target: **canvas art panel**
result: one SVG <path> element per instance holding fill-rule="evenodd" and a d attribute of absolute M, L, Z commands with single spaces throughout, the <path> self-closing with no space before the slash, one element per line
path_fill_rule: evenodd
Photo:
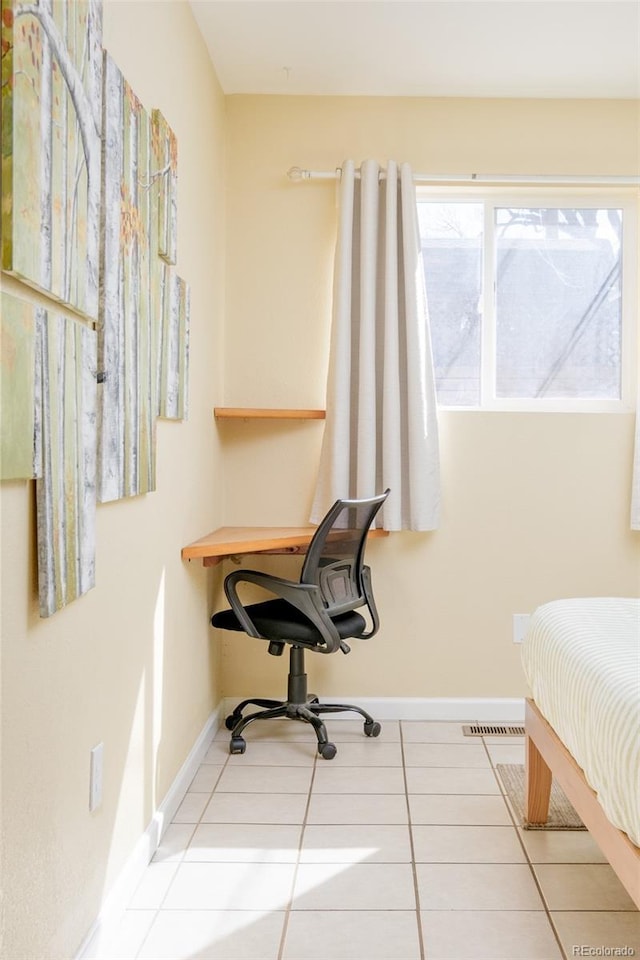
<path fill-rule="evenodd" d="M 42 477 L 36 481 L 38 576 L 40 615 L 46 618 L 88 591 L 95 583 L 96 443 L 96 333 L 79 321 L 39 308 L 35 312 L 40 340 L 40 400 L 36 412 L 36 429 L 42 446 Z"/>
<path fill-rule="evenodd" d="M 158 254 L 169 264 L 175 265 L 177 258 L 177 141 L 176 136 L 159 110 L 152 110 L 152 131 L 156 165 L 159 178 L 158 203 Z"/>
<path fill-rule="evenodd" d="M 156 252 L 158 179 L 155 175 L 151 137 L 150 117 L 112 59 L 105 54 L 104 73 L 104 157 L 103 256 L 101 274 L 101 311 L 99 323 L 100 412 L 99 423 L 99 501 L 104 502 L 155 490 L 156 374 L 160 295 Z"/>
<path fill-rule="evenodd" d="M 189 343 L 190 291 L 188 285 L 171 267 L 164 265 L 162 287 L 162 324 L 161 331 L 158 397 L 159 403 L 158 410 L 159 416 L 169 419 L 186 419 L 188 414 L 188 377 Z"/>
<path fill-rule="evenodd" d="M 149 115 L 109 55 L 104 56 L 103 240 L 100 289 L 99 348 L 99 466 L 98 499 L 103 502 L 153 491 L 156 483 L 156 416 L 184 419 L 187 405 L 189 289 L 168 264 L 176 259 L 176 197 L 177 147 L 175 135 L 158 110 Z"/>
<path fill-rule="evenodd" d="M 0 299 L 0 334 L 1 338 L 0 355 L 0 479 L 7 480 L 34 478 L 38 472 L 35 460 L 35 404 L 36 324 L 35 307 L 30 303 L 2 291 Z"/>
<path fill-rule="evenodd" d="M 102 62 L 102 0 L 40 0 L 36 3 L 2 0 L 2 268 L 90 319 L 97 319 L 100 201 Z"/>

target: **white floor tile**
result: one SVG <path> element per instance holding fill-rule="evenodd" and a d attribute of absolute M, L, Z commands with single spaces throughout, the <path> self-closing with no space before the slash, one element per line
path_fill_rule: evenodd
<path fill-rule="evenodd" d="M 608 864 L 537 864 L 534 869 L 550 911 L 576 910 L 593 911 L 616 911 L 635 910 L 633 902 L 612 869 Z"/>
<path fill-rule="evenodd" d="M 472 744 L 476 741 L 464 735 L 462 729 L 463 724 L 458 722 L 416 721 L 402 721 L 401 727 L 403 742 L 408 743 L 453 743 Z"/>
<path fill-rule="evenodd" d="M 609 956 L 639 957 L 640 953 L 640 911 L 610 912 L 599 910 L 591 912 L 586 911 L 572 912 L 553 912 L 552 917 L 562 944 L 568 957 L 575 956 L 574 947 L 583 946 L 592 951 L 591 956 L 607 956 L 602 948 L 608 948 L 610 952 L 617 948 L 618 953 L 609 952 Z M 620 952 L 626 947 L 626 954 Z M 582 955 L 590 955 L 585 951 Z"/>
<path fill-rule="evenodd" d="M 506 747 L 510 746 L 514 747 L 521 746 L 524 751 L 524 737 L 483 737 L 482 740 L 488 747 L 493 745 Z"/>
<path fill-rule="evenodd" d="M 332 762 L 318 764 L 316 769 L 313 786 L 313 794 L 338 793 L 374 793 L 383 794 L 387 793 L 400 794 L 405 794 L 404 774 L 401 767 L 348 767 L 334 766 Z"/>
<path fill-rule="evenodd" d="M 327 795 L 311 793 L 307 822 L 311 824 L 329 824 L 333 825 L 348 824 L 403 824 L 408 822 L 408 811 L 405 797 L 401 795 L 349 794 Z"/>
<path fill-rule="evenodd" d="M 486 769 L 490 768 L 490 762 L 484 747 L 481 743 L 464 744 L 460 743 L 445 744 L 439 743 L 406 743 L 404 747 L 405 763 L 406 767 L 467 768 L 475 768 Z"/>
<path fill-rule="evenodd" d="M 413 825 L 412 830 L 416 862 L 438 863 L 526 863 L 525 853 L 512 826 L 487 826 Z"/>
<path fill-rule="evenodd" d="M 199 768 L 194 777 L 189 787 L 189 792 L 198 793 L 211 793 L 215 787 L 221 773 L 223 769 L 222 765 L 207 763 L 203 763 Z"/>
<path fill-rule="evenodd" d="M 101 935 L 95 947 L 85 954 L 86 960 L 135 960 L 142 945 L 157 914 L 155 910 L 127 910 L 113 929 Z"/>
<path fill-rule="evenodd" d="M 218 765 L 225 764 L 229 757 L 229 734 L 224 739 L 218 740 L 217 737 L 212 741 L 205 755 L 203 762 Z"/>
<path fill-rule="evenodd" d="M 242 862 L 265 863 L 295 863 L 297 859 L 302 829 L 300 825 L 280 824 L 234 824 L 204 823 L 197 827 L 192 840 L 184 856 L 185 862 Z"/>
<path fill-rule="evenodd" d="M 312 771 L 311 765 L 307 767 L 293 766 L 242 766 L 229 764 L 221 775 L 216 788 L 216 793 L 249 793 L 257 796 L 264 793 L 308 794 L 311 783 Z"/>
<path fill-rule="evenodd" d="M 426 956 L 431 960 L 562 960 L 562 956 L 546 914 L 542 911 L 447 911 L 424 911 L 421 916 Z"/>
<path fill-rule="evenodd" d="M 497 910 L 543 910 L 543 904 L 528 866 L 517 864 L 481 864 L 421 863 L 416 865 L 416 871 L 421 909 L 426 910 L 459 910 L 474 911 Z"/>
<path fill-rule="evenodd" d="M 290 900 L 295 868 L 293 864 L 219 863 L 181 863 L 178 868 L 163 905 L 165 909 L 190 910 L 241 910 L 276 911 L 286 909 Z"/>
<path fill-rule="evenodd" d="M 290 916 L 286 936 L 283 960 L 362 960 L 419 960 L 420 954 L 415 911 L 342 911 L 338 910 L 324 911 L 295 911 Z"/>
<path fill-rule="evenodd" d="M 130 909 L 140 909 L 144 910 L 160 908 L 173 881 L 179 866 L 178 862 L 159 863 L 153 862 L 147 868 L 144 875 L 129 904 Z"/>
<path fill-rule="evenodd" d="M 313 765 L 317 752 L 317 740 L 313 731 L 309 728 L 310 737 L 306 740 L 289 739 L 285 742 L 278 742 L 263 740 L 255 742 L 250 742 L 250 732 L 247 738 L 247 748 L 244 754 L 229 755 L 228 768 L 239 766 L 258 766 L 271 765 L 308 767 Z"/>
<path fill-rule="evenodd" d="M 447 768 L 431 767 L 407 767 L 406 772 L 408 794 L 431 794 L 500 795 L 501 791 L 495 775 L 490 768 L 486 769 L 474 768 L 470 769 L 451 767 Z"/>
<path fill-rule="evenodd" d="M 330 740 L 337 744 L 351 741 L 360 742 L 369 740 L 364 733 L 364 720 L 341 719 L 339 715 L 326 714 L 322 718 L 327 726 Z M 379 742 L 400 742 L 400 721 L 380 721 L 381 731 L 377 738 L 372 738 Z"/>
<path fill-rule="evenodd" d="M 588 831 L 580 830 L 525 830 L 518 827 L 518 831 L 531 863 L 607 863 L 606 859 L 598 846 Z"/>
<path fill-rule="evenodd" d="M 291 740 L 312 742 L 316 740 L 314 732 L 310 725 L 304 722 L 285 719 L 273 719 L 262 721 L 256 721 L 250 724 L 245 729 L 247 742 L 290 742 Z M 223 726 L 216 734 L 213 742 L 227 744 L 226 750 L 228 753 L 228 745 L 231 733 Z M 244 715 L 253 711 L 248 707 Z"/>
<path fill-rule="evenodd" d="M 178 911 L 164 910 L 159 913 L 139 954 L 139 960 L 277 960 L 285 913 L 279 912 L 196 910 L 188 909 Z"/>
<path fill-rule="evenodd" d="M 525 749 L 524 742 L 512 743 L 488 744 L 487 748 L 493 764 L 519 764 L 524 765 L 525 761 Z"/>
<path fill-rule="evenodd" d="M 300 863 L 335 863 L 380 862 L 387 863 L 411 861 L 411 850 L 409 828 L 405 825 L 357 824 L 339 826 L 333 825 L 310 825 L 305 828 L 300 858 Z"/>
<path fill-rule="evenodd" d="M 416 907 L 412 868 L 410 864 L 379 864 L 371 863 L 349 864 L 333 864 L 301 864 L 298 869 L 292 906 L 292 910 L 412 910 Z"/>
<path fill-rule="evenodd" d="M 163 835 L 160 843 L 153 858 L 153 862 L 164 862 L 177 861 L 182 859 L 192 837 L 195 829 L 195 824 L 189 823 L 171 823 L 167 828 Z"/>
<path fill-rule="evenodd" d="M 187 793 L 179 807 L 174 817 L 173 823 L 184 823 L 195 824 L 199 821 L 210 799 L 210 793 Z"/>
<path fill-rule="evenodd" d="M 364 766 L 373 766 L 402 767 L 402 754 L 400 742 L 386 741 L 376 738 L 363 737 L 360 741 L 334 741 L 337 746 L 337 755 L 330 761 L 318 761 L 319 763 L 324 762 L 339 766 L 357 767 Z M 331 741 L 331 732 L 329 737 Z"/>
<path fill-rule="evenodd" d="M 511 826 L 512 822 L 503 796 L 456 794 L 410 794 L 409 799 L 411 821 L 415 824 L 470 825 Z"/>
<path fill-rule="evenodd" d="M 274 793 L 270 794 L 238 793 L 214 793 L 209 802 L 202 816 L 202 822 L 230 823 L 303 824 L 307 803 L 307 796 L 303 794 L 288 794 Z"/>

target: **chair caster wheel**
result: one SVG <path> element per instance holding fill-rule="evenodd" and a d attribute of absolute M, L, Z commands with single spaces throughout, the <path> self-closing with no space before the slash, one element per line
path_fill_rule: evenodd
<path fill-rule="evenodd" d="M 364 732 L 367 737 L 378 737 L 381 732 L 381 726 L 379 722 L 375 721 L 365 721 L 364 726 Z"/>
<path fill-rule="evenodd" d="M 225 718 L 225 725 L 227 729 L 231 731 L 235 726 L 242 718 L 241 714 L 233 713 Z"/>
<path fill-rule="evenodd" d="M 244 754 L 246 749 L 246 742 L 244 738 L 240 736 L 230 738 L 230 743 L 229 750 L 230 754 Z"/>
<path fill-rule="evenodd" d="M 322 758 L 328 760 L 334 758 L 337 752 L 336 746 L 332 742 L 328 742 L 318 745 L 318 751 Z"/>

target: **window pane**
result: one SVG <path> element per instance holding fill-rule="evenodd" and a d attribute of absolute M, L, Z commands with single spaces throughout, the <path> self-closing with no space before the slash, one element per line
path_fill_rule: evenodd
<path fill-rule="evenodd" d="M 423 202 L 418 205 L 422 245 L 438 401 L 445 405 L 478 405 L 480 400 L 480 356 L 483 243 L 483 205 L 478 203 L 454 202 Z"/>
<path fill-rule="evenodd" d="M 497 274 L 496 279 L 497 397 L 556 397 L 619 398 L 621 394 L 621 264 L 622 210 L 613 209 L 539 208 L 497 208 L 495 212 Z"/>

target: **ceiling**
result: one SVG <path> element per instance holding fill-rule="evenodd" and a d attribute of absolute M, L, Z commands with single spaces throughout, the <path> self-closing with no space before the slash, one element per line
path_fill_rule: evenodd
<path fill-rule="evenodd" d="M 640 97 L 640 0 L 442 0 L 430 2 L 396 0 L 225 0 L 189 0 L 225 94 L 344 95 L 456 97 L 505 97 L 632 98 Z"/>

